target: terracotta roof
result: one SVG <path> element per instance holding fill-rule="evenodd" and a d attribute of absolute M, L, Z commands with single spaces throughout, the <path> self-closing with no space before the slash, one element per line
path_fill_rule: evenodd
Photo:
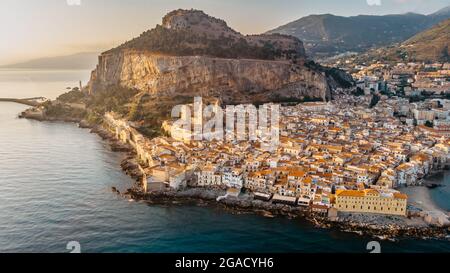
<path fill-rule="evenodd" d="M 408 198 L 409 197 L 405 194 L 401 193 L 394 193 L 394 198 L 397 199 L 402 199 L 407 200 Z"/>
<path fill-rule="evenodd" d="M 289 176 L 299 177 L 303 177 L 305 174 L 305 172 L 297 170 L 295 171 L 291 171 L 289 172 Z"/>
<path fill-rule="evenodd" d="M 337 196 L 344 197 L 365 197 L 365 195 L 364 191 L 350 190 L 338 190 L 336 194 Z"/>

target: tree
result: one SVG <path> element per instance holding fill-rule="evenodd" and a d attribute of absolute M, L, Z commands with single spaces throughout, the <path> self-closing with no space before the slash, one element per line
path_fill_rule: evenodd
<path fill-rule="evenodd" d="M 442 59 L 447 62 L 450 61 L 449 47 L 448 45 L 444 47 L 442 51 Z"/>
<path fill-rule="evenodd" d="M 425 124 L 425 126 L 430 127 L 428 128 L 433 128 L 433 123 L 430 121 L 426 121 Z"/>
<path fill-rule="evenodd" d="M 378 103 L 380 99 L 381 98 L 377 95 L 373 95 L 371 100 L 369 108 L 371 108 L 375 107 Z"/>
<path fill-rule="evenodd" d="M 365 95 L 364 90 L 359 87 L 357 87 L 356 92 L 352 93 L 356 96 L 363 96 Z"/>

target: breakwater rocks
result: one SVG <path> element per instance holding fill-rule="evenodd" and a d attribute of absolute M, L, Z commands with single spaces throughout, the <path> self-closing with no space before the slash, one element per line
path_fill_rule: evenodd
<path fill-rule="evenodd" d="M 79 120 L 78 126 L 81 128 L 89 129 L 93 128 L 93 124 L 92 124 L 89 122 L 85 120 L 81 120 L 80 122 Z"/>
<path fill-rule="evenodd" d="M 40 121 L 59 122 L 78 123 L 80 128 L 92 128 L 92 124 L 91 124 L 85 120 L 81 119 L 80 117 L 76 117 L 69 114 L 53 115 L 49 115 L 45 113 L 45 111 L 34 107 L 26 110 L 22 112 L 17 117 L 21 118 Z"/>
<path fill-rule="evenodd" d="M 326 217 L 314 217 L 313 221 L 317 227 L 338 229 L 338 230 L 351 233 L 355 233 L 364 236 L 369 236 L 384 240 L 394 240 L 404 238 L 427 239 L 447 239 L 450 232 L 450 229 L 443 227 L 431 226 L 424 222 L 422 218 L 414 217 L 406 217 L 372 214 L 361 214 L 339 213 L 339 217 L 333 221 Z"/>
<path fill-rule="evenodd" d="M 92 128 L 90 132 L 95 133 L 108 142 L 112 151 L 123 152 L 127 154 L 121 164 L 123 171 L 136 180 L 135 186 L 122 194 L 115 187 L 111 190 L 121 196 L 144 201 L 150 204 L 183 205 L 188 204 L 200 206 L 213 206 L 238 214 L 256 214 L 266 217 L 271 217 L 281 216 L 291 218 L 301 218 L 310 222 L 318 228 L 332 229 L 389 240 L 401 238 L 440 239 L 449 239 L 450 229 L 445 227 L 434 227 L 427 224 L 419 217 L 397 217 L 380 215 L 356 214 L 344 214 L 340 213 L 338 218 L 332 221 L 328 218 L 311 211 L 307 208 L 297 207 L 258 200 L 255 200 L 251 194 L 242 194 L 239 198 L 229 197 L 217 201 L 217 197 L 226 195 L 225 190 L 196 188 L 191 188 L 181 191 L 167 191 L 144 193 L 140 190 L 139 182 L 143 175 L 135 154 L 133 147 L 116 139 L 114 134 L 100 126 L 92 126 L 86 121 L 70 118 L 37 118 L 30 112 L 30 116 L 21 115 L 25 118 L 53 121 L 77 122 L 81 128 Z"/>
<path fill-rule="evenodd" d="M 91 129 L 91 133 L 94 133 L 98 135 L 104 140 L 113 140 L 114 138 L 114 136 L 110 131 L 106 130 L 101 126 L 95 126 Z"/>
<path fill-rule="evenodd" d="M 369 236 L 384 240 L 393 240 L 405 238 L 425 239 L 448 239 L 448 237 L 450 230 L 446 228 L 435 227 L 431 226 L 406 226 L 395 224 L 381 224 L 357 222 L 340 220 L 332 222 L 325 218 L 323 219 L 316 219 L 318 227 L 333 228 L 346 232 L 354 233 L 365 236 Z"/>
<path fill-rule="evenodd" d="M 135 159 L 135 156 L 129 156 L 123 160 L 121 164 L 121 167 L 124 172 L 129 176 L 138 182 L 141 181 L 144 175 L 142 172 L 138 163 Z"/>
<path fill-rule="evenodd" d="M 101 126 L 95 126 L 91 129 L 91 133 L 95 133 L 101 137 L 104 140 L 108 141 L 110 147 L 113 152 L 120 152 L 128 154 L 121 162 L 121 167 L 124 172 L 138 182 L 142 180 L 144 174 L 142 172 L 139 164 L 136 159 L 136 155 L 133 148 L 128 144 L 123 143 L 115 138 L 115 135 Z"/>
<path fill-rule="evenodd" d="M 305 216 L 309 214 L 309 210 L 298 207 L 294 207 L 281 204 L 276 204 L 253 199 L 252 195 L 241 195 L 239 198 L 233 197 L 224 198 L 217 202 L 217 197 L 226 195 L 226 191 L 222 190 L 210 189 L 191 188 L 181 191 L 170 191 L 172 190 L 144 193 L 138 190 L 131 190 L 131 198 L 138 200 L 142 200 L 150 204 L 191 204 L 203 206 L 205 205 L 218 206 L 223 209 L 228 210 L 234 213 L 253 213 L 267 217 L 284 216 L 291 218 L 296 218 L 301 216 Z"/>
<path fill-rule="evenodd" d="M 43 112 L 44 111 L 39 110 L 35 108 L 31 108 L 22 112 L 17 116 L 20 118 L 30 119 L 32 120 L 43 121 L 45 120 L 45 116 Z"/>
<path fill-rule="evenodd" d="M 402 217 L 397 217 L 381 215 L 358 214 L 352 215 L 340 214 L 338 218 L 332 221 L 327 217 L 313 212 L 307 208 L 297 207 L 258 200 L 253 199 L 252 195 L 246 194 L 242 194 L 239 198 L 231 197 L 216 201 L 217 197 L 225 195 L 225 190 L 218 190 L 194 188 L 190 188 L 182 191 L 170 191 L 172 190 L 145 193 L 136 189 L 130 189 L 126 196 L 136 200 L 144 201 L 151 205 L 190 205 L 218 207 L 232 213 L 243 214 L 255 214 L 270 218 L 278 216 L 287 217 L 291 219 L 300 218 L 307 220 L 317 228 L 334 229 L 345 232 L 354 233 L 364 236 L 368 236 L 383 240 L 394 240 L 404 238 L 431 239 L 447 239 L 449 234 L 449 229 L 429 226 L 419 219 Z"/>
<path fill-rule="evenodd" d="M 129 144 L 123 143 L 115 138 L 114 134 L 100 126 L 95 126 L 91 129 L 91 133 L 94 133 L 98 135 L 104 140 L 108 141 L 108 143 L 110 146 L 112 151 L 117 152 L 121 152 L 128 153 L 131 155 L 129 156 L 134 156 L 133 149 Z"/>

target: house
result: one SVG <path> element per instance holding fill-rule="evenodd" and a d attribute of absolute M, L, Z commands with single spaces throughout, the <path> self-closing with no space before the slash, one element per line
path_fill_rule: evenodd
<path fill-rule="evenodd" d="M 417 181 L 417 172 L 416 167 L 414 164 L 408 163 L 404 163 L 400 165 L 395 169 L 397 173 L 397 184 L 398 186 L 407 185 L 412 185 L 416 183 Z"/>
<path fill-rule="evenodd" d="M 284 196 L 278 194 L 274 194 L 273 199 L 272 197 L 272 202 L 276 204 L 276 203 L 281 204 L 292 205 L 296 205 L 297 198 L 294 197 Z"/>
<path fill-rule="evenodd" d="M 317 213 L 323 215 L 327 215 L 329 207 L 325 205 L 316 204 L 312 204 L 314 205 L 311 205 L 311 211 L 315 213 Z"/>
<path fill-rule="evenodd" d="M 222 175 L 221 173 L 217 171 L 217 167 L 212 165 L 206 165 L 208 166 L 201 167 L 201 171 L 196 171 L 195 174 L 197 177 L 197 181 L 196 186 L 201 187 L 210 187 L 221 186 L 222 184 Z"/>
<path fill-rule="evenodd" d="M 243 172 L 244 171 L 240 168 L 231 168 L 231 169 L 224 171 L 222 175 L 222 184 L 228 187 L 238 188 L 242 188 L 244 183 Z"/>
<path fill-rule="evenodd" d="M 177 190 L 186 186 L 186 181 L 185 168 L 181 166 L 174 164 L 163 166 L 157 166 L 150 168 L 150 174 L 147 176 L 148 186 L 150 189 L 150 184 L 157 185 L 156 183 L 162 184 L 163 182 L 167 186 L 175 190 Z M 160 188 L 160 185 L 156 186 Z"/>
<path fill-rule="evenodd" d="M 299 197 L 297 201 L 297 204 L 302 207 L 309 207 L 311 204 L 311 197 L 307 195 L 305 195 L 300 197 Z"/>

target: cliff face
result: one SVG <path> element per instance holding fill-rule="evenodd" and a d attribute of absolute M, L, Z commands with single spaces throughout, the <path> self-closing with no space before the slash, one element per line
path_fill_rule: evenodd
<path fill-rule="evenodd" d="M 288 61 L 274 61 L 243 59 L 228 59 L 193 56 L 169 56 L 145 52 L 123 51 L 119 53 L 103 55 L 99 58 L 99 64 L 96 70 L 92 73 L 91 84 L 92 90 L 104 89 L 112 85 L 119 85 L 123 87 L 144 91 L 154 95 L 171 96 L 179 95 L 192 96 L 198 95 L 205 96 L 214 96 L 220 98 L 225 102 L 250 102 L 255 99 L 266 101 L 279 98 L 294 98 L 299 99 L 303 97 L 318 98 L 324 99 L 329 98 L 330 94 L 326 78 L 322 73 L 316 72 L 302 66 L 293 64 Z"/>
<path fill-rule="evenodd" d="M 144 33 L 139 37 L 101 55 L 97 67 L 93 72 L 89 86 L 90 91 L 104 90 L 111 86 L 118 86 L 144 91 L 157 96 L 193 96 L 197 95 L 218 97 L 225 103 L 242 103 L 311 98 L 324 99 L 330 98 L 330 92 L 326 77 L 323 73 L 304 66 L 304 45 L 296 38 L 280 35 L 259 35 L 245 36 L 229 28 L 224 21 L 209 16 L 200 11 L 179 10 L 169 13 L 163 20 L 163 25 Z"/>

